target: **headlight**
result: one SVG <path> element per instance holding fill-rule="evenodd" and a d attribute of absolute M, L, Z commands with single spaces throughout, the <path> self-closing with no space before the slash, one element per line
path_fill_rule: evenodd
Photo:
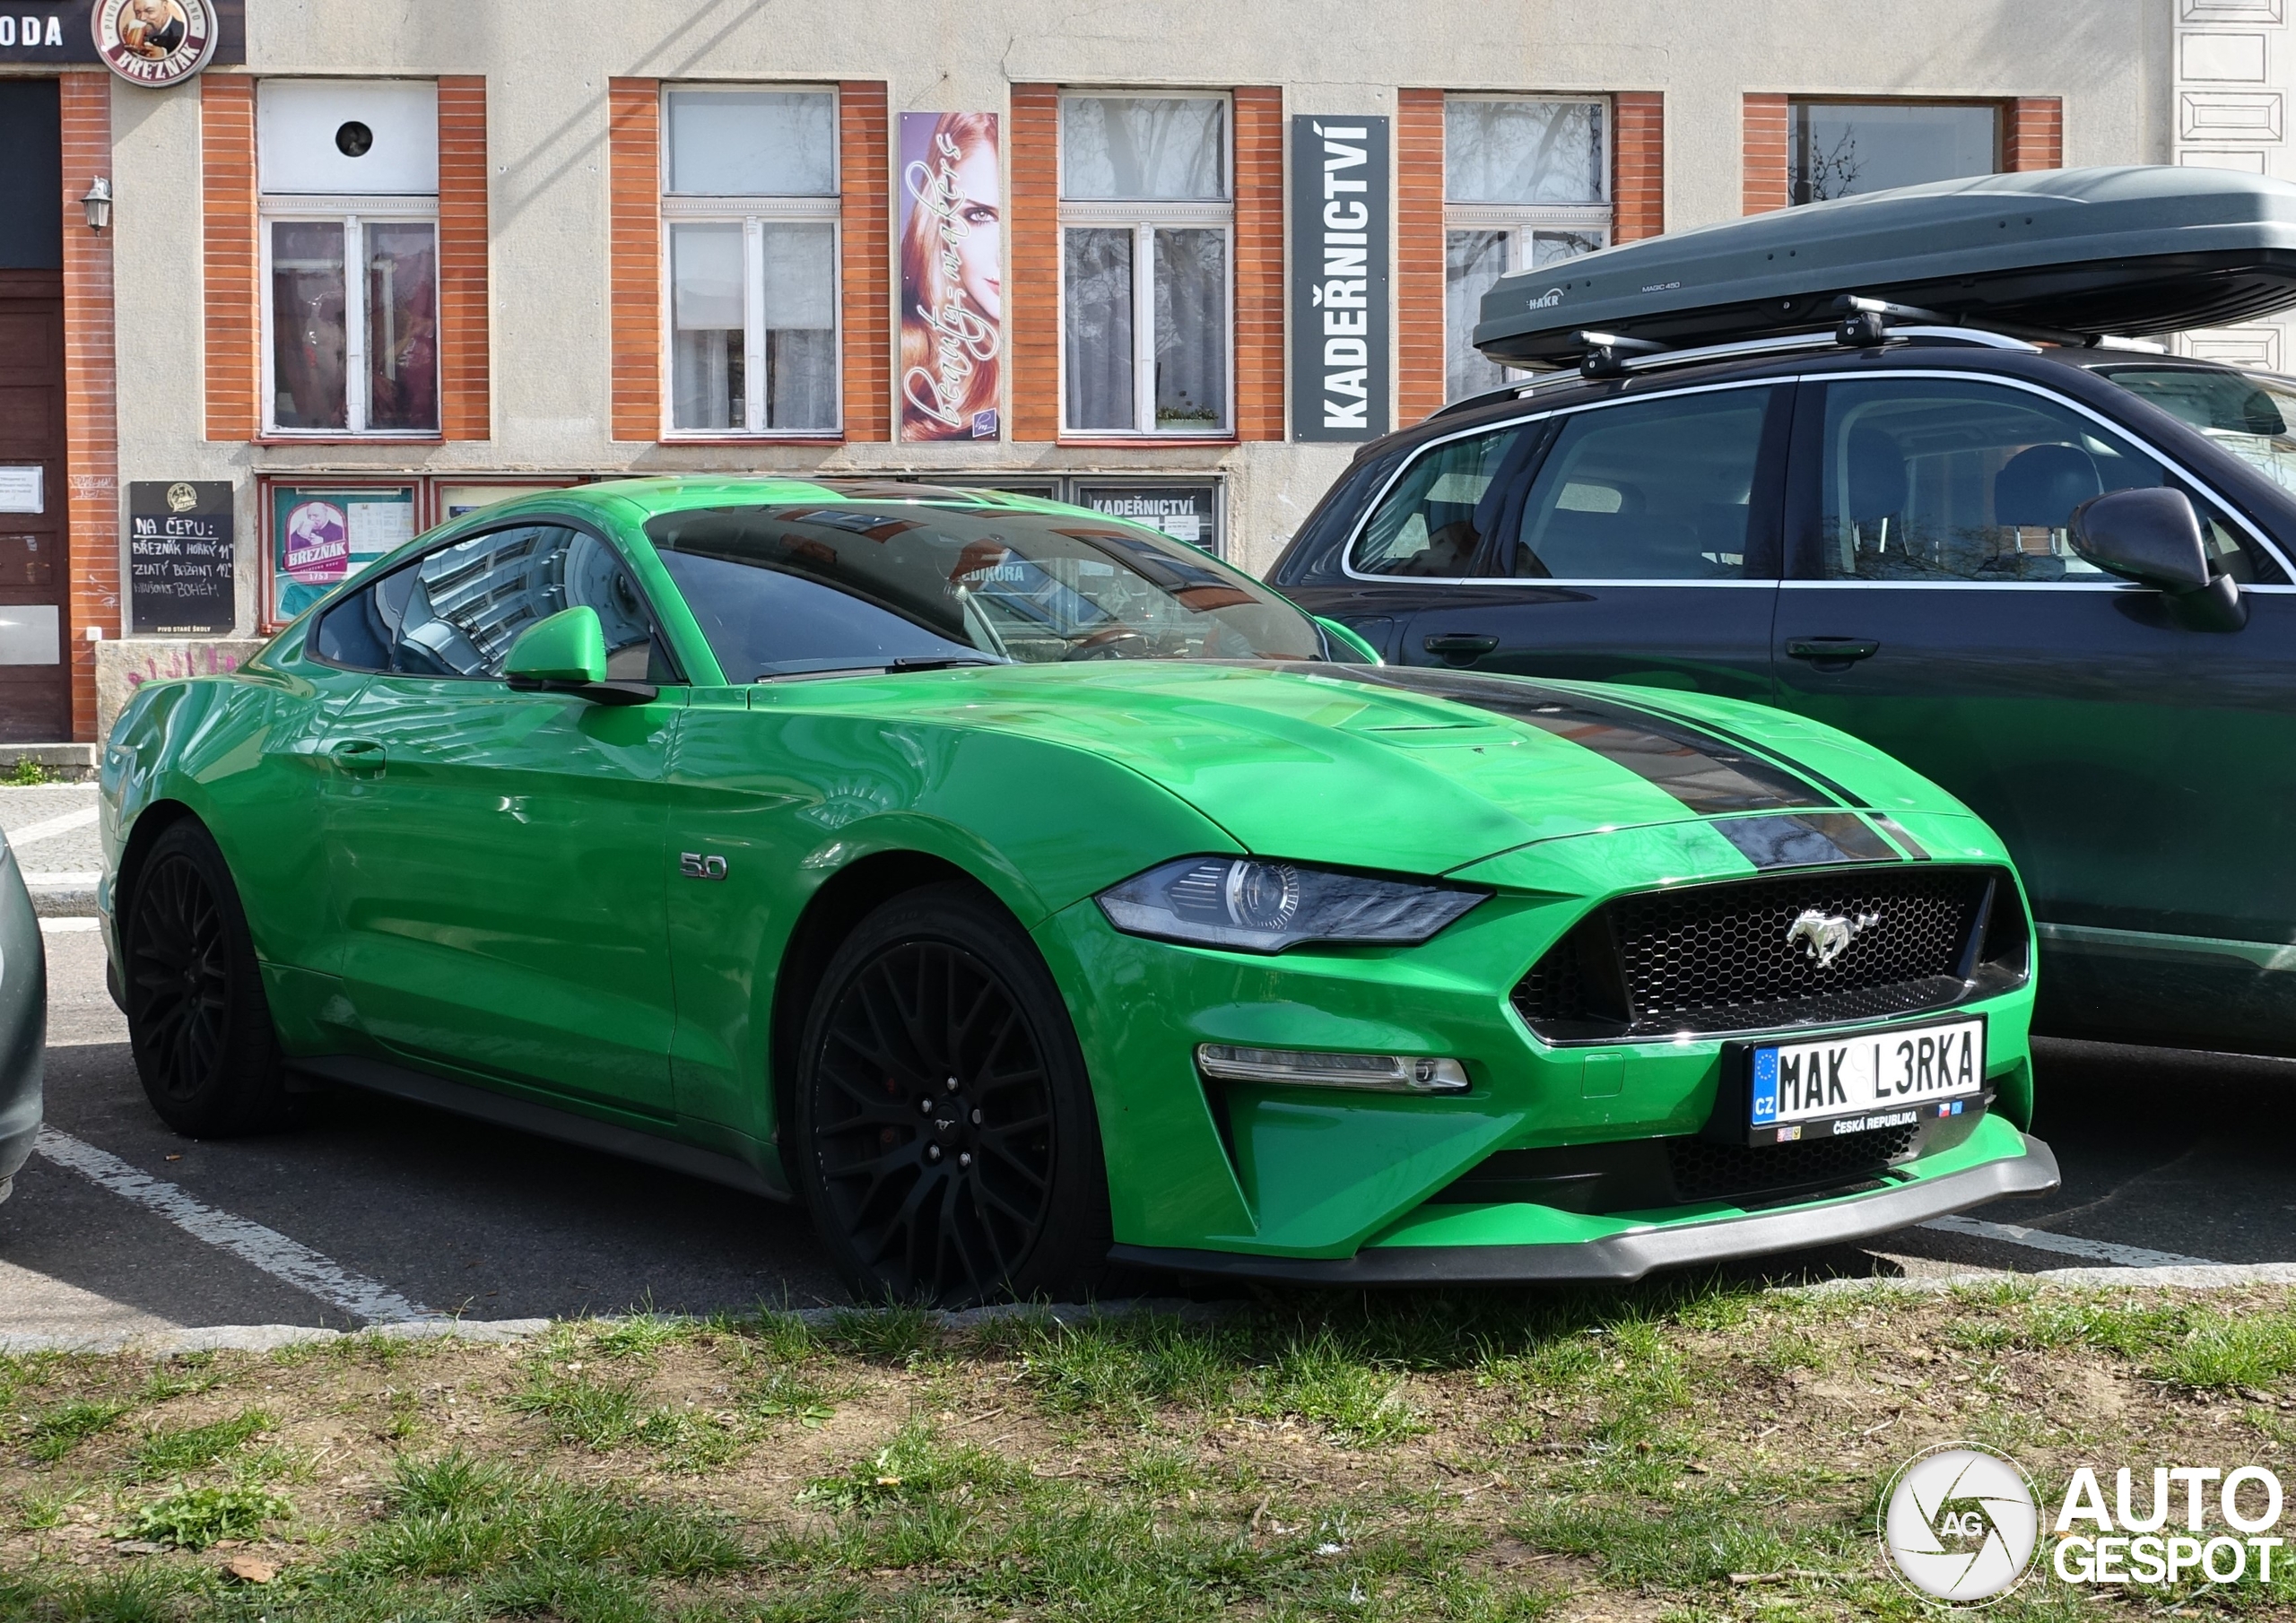
<path fill-rule="evenodd" d="M 1423 942 L 1488 897 L 1487 890 L 1371 877 L 1362 874 L 1249 858 L 1194 857 L 1162 864 L 1102 892 L 1096 899 L 1113 926 L 1125 933 L 1168 941 L 1272 953 L 1310 942 L 1406 945 Z"/>

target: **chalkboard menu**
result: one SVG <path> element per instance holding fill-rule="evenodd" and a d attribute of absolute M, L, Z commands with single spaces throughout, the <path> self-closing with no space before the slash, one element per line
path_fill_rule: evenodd
<path fill-rule="evenodd" d="M 129 488 L 128 587 L 131 634 L 229 634 L 235 626 L 232 485 L 230 482 L 131 482 Z"/>

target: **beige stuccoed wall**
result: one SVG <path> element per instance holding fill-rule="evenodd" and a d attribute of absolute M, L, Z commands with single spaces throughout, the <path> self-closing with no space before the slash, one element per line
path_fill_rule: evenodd
<path fill-rule="evenodd" d="M 1659 90 L 1666 95 L 1666 213 L 1673 227 L 1708 223 L 1739 213 L 1740 95 L 1751 90 L 1853 95 L 2062 96 L 2069 164 L 2166 161 L 2173 0 L 1743 0 L 1721 6 L 1641 0 L 1314 4 L 1262 0 L 1174 0 L 1135 5 L 876 0 L 805 4 L 742 0 L 559 0 L 544 8 L 455 0 L 352 5 L 331 0 L 249 0 L 248 72 L 260 74 L 487 75 L 492 176 L 493 438 L 429 447 L 271 447 L 204 443 L 200 368 L 198 90 L 114 87 L 116 246 L 119 294 L 121 480 L 231 478 L 240 488 L 241 629 L 255 623 L 256 473 L 611 471 L 690 468 L 1051 468 L 1226 473 L 1231 549 L 1247 565 L 1265 567 L 1346 458 L 1348 447 L 1243 445 L 1211 462 L 1170 452 L 1061 451 L 1050 447 L 710 449 L 611 445 L 607 438 L 605 83 L 609 75 L 813 81 L 885 79 L 893 111 L 1003 107 L 1012 82 L 1146 86 L 1283 84 L 1289 112 L 1393 112 L 1396 84 L 1548 91 Z"/>

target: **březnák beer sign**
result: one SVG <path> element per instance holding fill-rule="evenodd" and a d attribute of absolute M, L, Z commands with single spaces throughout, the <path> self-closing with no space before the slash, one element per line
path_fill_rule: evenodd
<path fill-rule="evenodd" d="M 188 78 L 210 64 L 243 64 L 245 0 L 6 0 L 0 6 L 0 66 L 104 64 L 130 82 L 160 89 Z"/>
<path fill-rule="evenodd" d="M 1390 124 L 1386 117 L 1300 116 L 1292 118 L 1291 412 L 1293 439 L 1358 442 L 1388 431 L 1392 316 L 1389 294 Z"/>

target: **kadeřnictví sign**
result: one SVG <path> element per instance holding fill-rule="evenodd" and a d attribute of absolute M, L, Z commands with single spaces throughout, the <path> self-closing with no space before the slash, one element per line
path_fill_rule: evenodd
<path fill-rule="evenodd" d="M 1292 120 L 1291 195 L 1292 253 L 1289 304 L 1292 436 L 1300 440 L 1361 441 L 1388 431 L 1392 318 L 1389 289 L 1390 146 L 1387 117 L 1295 116 Z"/>

